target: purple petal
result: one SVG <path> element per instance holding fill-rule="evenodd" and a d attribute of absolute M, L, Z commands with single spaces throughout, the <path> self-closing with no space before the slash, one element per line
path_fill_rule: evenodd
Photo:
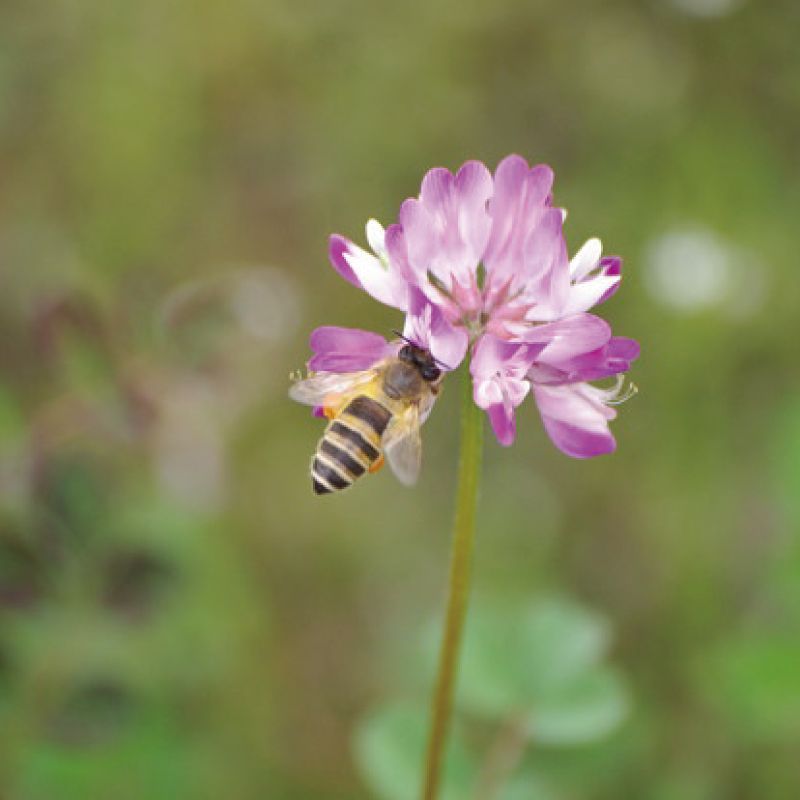
<path fill-rule="evenodd" d="M 486 204 L 492 192 L 492 178 L 485 166 L 479 162 L 474 161 L 465 163 L 454 177 L 447 169 L 437 168 L 429 171 L 423 180 L 419 199 L 409 199 L 402 204 L 399 217 L 405 236 L 409 263 L 418 284 L 422 286 L 429 270 L 449 285 L 452 275 L 463 285 L 469 285 L 482 257 L 491 227 L 491 221 L 486 210 Z"/>
<path fill-rule="evenodd" d="M 489 377 L 499 373 L 519 377 L 524 376 L 542 349 L 542 345 L 538 343 L 530 344 L 504 340 L 487 333 L 480 337 L 474 348 L 470 365 L 471 374 L 477 378 Z"/>
<path fill-rule="evenodd" d="M 344 254 L 352 244 L 349 240 L 339 234 L 334 234 L 329 237 L 329 260 L 336 271 L 346 280 L 357 287 L 362 288 L 361 284 L 350 266 L 344 258 Z"/>
<path fill-rule="evenodd" d="M 520 348 L 519 344 L 503 340 L 489 334 L 481 336 L 474 348 L 470 366 L 470 370 L 473 376 L 488 376 L 493 375 L 508 361 L 513 357 Z"/>
<path fill-rule="evenodd" d="M 554 370 L 555 374 L 539 381 L 545 383 L 570 383 L 592 381 L 614 376 L 629 370 L 632 361 L 639 356 L 639 345 L 635 340 L 619 337 L 613 337 L 605 346 L 562 362 Z"/>
<path fill-rule="evenodd" d="M 421 290 L 412 286 L 409 291 L 409 308 L 404 327 L 404 335 L 419 346 L 428 349 L 437 360 L 449 370 L 456 369 L 465 356 L 469 341 L 467 332 L 462 328 L 452 326 L 445 318 L 438 307 L 431 303 Z"/>
<path fill-rule="evenodd" d="M 602 403 L 603 392 L 584 383 L 561 386 L 534 385 L 534 396 L 546 431 L 555 445 L 567 455 L 577 458 L 587 458 L 615 451 L 616 442 L 608 427 L 608 422 L 616 416 L 616 412 Z"/>
<path fill-rule="evenodd" d="M 443 167 L 436 167 L 429 170 L 423 178 L 419 198 L 423 206 L 432 211 L 444 206 L 448 203 L 453 183 L 453 176 L 449 170 Z"/>
<path fill-rule="evenodd" d="M 621 275 L 622 269 L 622 259 L 618 256 L 605 256 L 600 261 L 600 268 L 603 274 L 608 275 Z"/>
<path fill-rule="evenodd" d="M 314 330 L 310 337 L 310 345 L 314 354 L 308 363 L 308 368 L 313 371 L 338 372 L 354 372 L 368 369 L 391 353 L 394 348 L 381 336 L 369 331 L 331 326 L 324 326 Z"/>
<path fill-rule="evenodd" d="M 334 234 L 329 239 L 329 258 L 336 271 L 349 282 L 363 289 L 378 301 L 404 311 L 407 305 L 407 285 L 399 270 L 390 263 L 387 267 L 376 257 L 344 237 Z"/>
<path fill-rule="evenodd" d="M 622 272 L 622 259 L 618 256 L 609 256 L 601 259 L 600 264 L 600 270 L 602 275 L 609 276 L 621 276 Z M 614 285 L 603 294 L 597 302 L 597 304 L 601 304 L 607 301 L 610 297 L 614 295 L 619 287 L 621 281 L 617 281 Z"/>
<path fill-rule="evenodd" d="M 537 305 L 533 308 L 534 319 L 549 321 L 563 316 L 563 308 L 568 298 L 570 286 L 569 267 L 566 244 L 563 237 L 563 218 L 559 209 L 547 208 L 542 215 L 540 223 L 528 236 L 524 247 L 525 271 L 531 281 L 526 299 Z"/>
<path fill-rule="evenodd" d="M 455 177 L 455 193 L 458 205 L 458 224 L 462 237 L 478 262 L 483 258 L 492 223 L 491 219 L 487 211 L 487 203 L 493 192 L 493 181 L 490 172 L 483 163 L 476 161 L 469 161 L 462 165 Z"/>
<path fill-rule="evenodd" d="M 402 239 L 395 241 L 394 246 L 389 250 L 390 255 L 394 253 L 394 248 L 401 244 L 405 249 L 406 262 L 416 284 L 421 285 L 427 282 L 427 273 L 429 265 L 433 265 L 438 245 L 435 228 L 429 215 L 421 201 L 412 198 L 403 202 L 400 209 L 399 216 Z"/>
<path fill-rule="evenodd" d="M 566 454 L 574 458 L 590 458 L 611 453 L 616 450 L 616 440 L 610 431 L 602 432 L 592 432 L 573 425 L 542 416 L 545 429 L 549 437 L 556 447 Z"/>
<path fill-rule="evenodd" d="M 540 346 L 507 342 L 487 334 L 479 339 L 474 349 L 470 369 L 473 379 L 473 398 L 476 405 L 487 411 L 494 431 L 500 443 L 505 446 L 512 444 L 515 436 L 515 410 L 523 401 L 530 390 L 530 383 L 526 375 Z"/>
<path fill-rule="evenodd" d="M 562 363 L 583 354 L 591 352 L 605 345 L 611 338 L 611 328 L 604 320 L 592 314 L 579 314 L 562 320 L 532 327 L 523 337 L 526 342 L 544 344 L 536 360 L 559 368 Z"/>
<path fill-rule="evenodd" d="M 515 439 L 516 431 L 515 415 L 513 407 L 510 409 L 500 403 L 489 406 L 486 410 L 493 431 L 499 443 L 503 446 L 507 447 L 512 445 Z"/>
<path fill-rule="evenodd" d="M 492 220 L 492 228 L 484 259 L 491 280 L 501 283 L 519 274 L 526 265 L 525 246 L 532 233 L 541 222 L 542 216 L 547 209 L 553 181 L 553 172 L 547 165 L 539 165 L 530 169 L 524 158 L 513 154 L 500 163 L 495 173 L 494 192 L 489 209 Z"/>
<path fill-rule="evenodd" d="M 639 344 L 634 340 L 614 336 L 606 345 L 570 358 L 548 363 L 542 359 L 537 360 L 528 372 L 528 377 L 536 383 L 554 385 L 593 381 L 615 376 L 628 371 L 632 361 L 639 356 Z"/>
<path fill-rule="evenodd" d="M 404 231 L 400 224 L 395 223 L 386 227 L 385 234 L 384 245 L 386 248 L 390 262 L 406 280 L 407 282 L 415 283 L 415 277 L 408 260 L 408 253 Z"/>
<path fill-rule="evenodd" d="M 626 360 L 630 362 L 638 358 L 640 354 L 640 346 L 637 340 L 625 337 L 613 337 L 609 343 L 608 350 L 609 357 L 617 358 Z"/>

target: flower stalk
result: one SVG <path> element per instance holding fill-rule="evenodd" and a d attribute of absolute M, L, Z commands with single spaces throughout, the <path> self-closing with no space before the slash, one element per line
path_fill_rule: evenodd
<path fill-rule="evenodd" d="M 431 722 L 426 757 L 422 799 L 433 800 L 437 797 L 451 716 L 457 676 L 458 661 L 468 603 L 475 534 L 475 525 L 483 441 L 483 412 L 474 402 L 469 372 L 462 373 L 462 388 L 461 447 L 453 533 L 449 571 L 447 604 L 443 635 L 441 643 L 437 676 L 431 708 Z"/>

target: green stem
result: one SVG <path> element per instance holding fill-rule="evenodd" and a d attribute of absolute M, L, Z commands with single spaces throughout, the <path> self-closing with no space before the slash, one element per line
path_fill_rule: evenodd
<path fill-rule="evenodd" d="M 430 731 L 426 756 L 425 779 L 422 797 L 426 800 L 435 800 L 438 792 L 443 758 L 451 716 L 459 653 L 469 594 L 479 479 L 482 454 L 483 426 L 483 413 L 473 401 L 469 370 L 462 375 L 463 387 L 460 460 L 450 564 L 448 595 L 445 624 L 441 645 L 436 685 L 432 702 Z"/>

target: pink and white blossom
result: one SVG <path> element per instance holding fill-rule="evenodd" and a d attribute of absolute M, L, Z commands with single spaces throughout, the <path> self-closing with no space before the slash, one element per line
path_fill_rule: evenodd
<path fill-rule="evenodd" d="M 587 311 L 615 294 L 621 279 L 621 258 L 603 257 L 600 239 L 590 238 L 570 260 L 562 230 L 567 213 L 553 205 L 553 172 L 547 165 L 530 166 L 520 155 L 504 158 L 493 175 L 481 162 L 468 161 L 454 174 L 444 168 L 431 169 L 423 179 L 419 195 L 402 203 L 397 222 L 385 228 L 371 219 L 365 232 L 372 253 L 339 235 L 331 236 L 329 254 L 333 266 L 344 278 L 381 302 L 405 313 L 404 336 L 427 349 L 447 368 L 455 369 L 469 352 L 474 401 L 486 411 L 500 444 L 509 445 L 515 438 L 515 412 L 532 395 L 550 439 L 564 452 L 579 459 L 613 451 L 615 443 L 607 424 L 617 415 L 612 405 L 621 399 L 619 387 L 603 390 L 588 382 L 621 375 L 638 355 L 638 343 L 612 335 L 609 325 Z M 308 366 L 315 370 L 357 370 L 380 359 L 390 345 L 369 332 L 327 328 L 318 330 L 311 339 L 315 354 Z"/>

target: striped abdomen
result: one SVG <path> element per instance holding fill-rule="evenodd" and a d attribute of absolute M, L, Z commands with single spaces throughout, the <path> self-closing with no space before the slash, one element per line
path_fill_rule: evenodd
<path fill-rule="evenodd" d="M 326 494 L 347 488 L 381 457 L 381 438 L 393 414 L 384 405 L 362 394 L 348 404 L 338 417 L 329 424 L 318 446 L 311 468 L 313 489 L 316 494 Z"/>

